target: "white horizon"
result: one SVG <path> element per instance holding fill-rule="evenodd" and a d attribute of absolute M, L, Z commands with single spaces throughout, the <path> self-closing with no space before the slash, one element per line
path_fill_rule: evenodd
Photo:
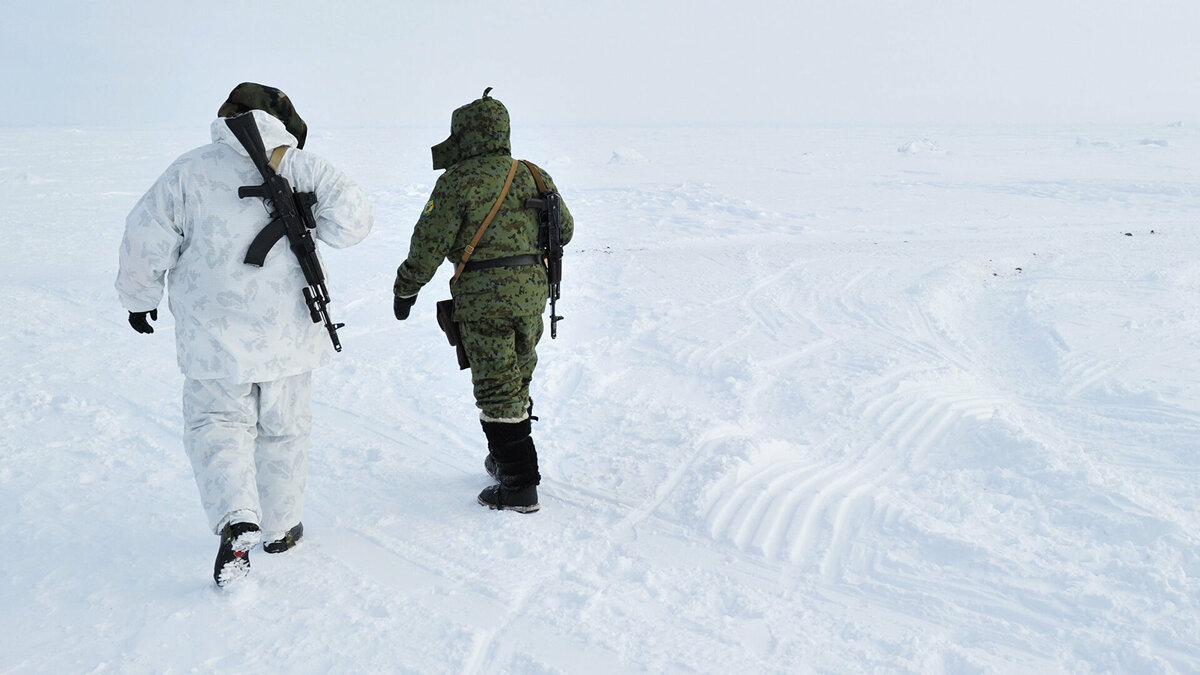
<path fill-rule="evenodd" d="M 860 1 L 837 3 L 751 1 L 735 7 L 716 2 L 613 2 L 584 8 L 537 0 L 516 17 L 498 3 L 457 0 L 424 6 L 272 1 L 254 5 L 64 1 L 44 6 L 30 4 L 8 10 L 0 53 L 11 66 L 0 73 L 0 126 L 201 125 L 211 118 L 229 90 L 243 80 L 279 86 L 292 97 L 302 116 L 316 128 L 448 125 L 449 112 L 492 87 L 520 124 L 891 124 L 1164 123 L 1193 119 L 1200 106 L 1200 85 L 1192 75 L 1200 61 L 1200 45 L 1189 35 L 1200 22 L 1200 4 L 1161 0 L 1154 2 L 957 3 L 946 0 L 917 0 L 900 6 Z"/>

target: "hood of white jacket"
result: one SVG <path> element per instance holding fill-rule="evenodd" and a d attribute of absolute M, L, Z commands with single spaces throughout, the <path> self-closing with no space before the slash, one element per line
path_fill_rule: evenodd
<path fill-rule="evenodd" d="M 268 156 L 274 148 L 284 145 L 295 148 L 298 144 L 297 139 L 287 131 L 283 122 L 265 111 L 258 110 L 251 111 L 261 136 Z M 216 118 L 211 125 L 211 133 L 212 141 L 226 144 L 232 147 L 240 154 L 248 157 L 248 153 L 229 128 L 224 118 Z"/>

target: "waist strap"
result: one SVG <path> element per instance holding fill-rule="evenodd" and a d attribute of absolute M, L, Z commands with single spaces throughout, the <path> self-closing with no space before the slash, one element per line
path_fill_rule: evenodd
<path fill-rule="evenodd" d="M 524 254 L 487 260 L 477 261 L 472 260 L 464 264 L 463 272 L 498 267 L 514 267 L 521 266 L 538 265 L 542 264 L 542 259 L 540 255 L 534 254 Z"/>

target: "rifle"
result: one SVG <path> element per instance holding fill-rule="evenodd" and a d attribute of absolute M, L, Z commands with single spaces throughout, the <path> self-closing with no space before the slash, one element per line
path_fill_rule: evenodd
<path fill-rule="evenodd" d="M 549 288 L 551 331 L 551 338 L 556 339 L 556 323 L 565 317 L 556 314 L 556 302 L 560 295 L 563 250 L 561 239 L 561 198 L 558 192 L 549 189 L 543 180 L 537 167 L 530 162 L 522 160 L 533 175 L 538 191 L 538 197 L 525 200 L 524 207 L 538 210 L 539 226 L 539 248 L 545 261 Z"/>
<path fill-rule="evenodd" d="M 323 323 L 337 352 L 343 350 L 336 331 L 346 324 L 332 322 L 328 310 L 330 299 L 325 283 L 325 275 L 316 251 L 316 244 L 309 231 L 317 228 L 312 209 L 317 200 L 313 192 L 296 193 L 286 178 L 278 174 L 269 164 L 264 144 L 250 111 L 233 117 L 226 118 L 226 124 L 246 150 L 265 182 L 260 186 L 239 186 L 239 198 L 262 197 L 272 209 L 274 217 L 255 237 L 244 259 L 244 263 L 259 267 L 263 265 L 267 254 L 277 241 L 285 236 L 299 263 L 308 286 L 301 289 L 313 323 Z"/>

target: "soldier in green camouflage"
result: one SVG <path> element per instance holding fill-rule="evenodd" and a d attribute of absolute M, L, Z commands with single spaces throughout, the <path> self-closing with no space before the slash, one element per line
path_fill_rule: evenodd
<path fill-rule="evenodd" d="M 523 203 L 538 194 L 532 166 L 514 165 L 510 147 L 510 120 L 504 104 L 488 95 L 490 87 L 481 98 L 452 112 L 450 138 L 432 148 L 434 170 L 444 169 L 415 227 L 406 260 L 399 266 L 394 287 L 394 314 L 399 321 L 407 318 L 419 292 L 445 259 L 458 264 L 490 212 L 496 207 L 494 217 L 473 250 L 461 275 L 451 282 L 454 313 L 471 371 L 474 395 L 490 451 L 484 465 L 498 483 L 480 493 L 479 502 L 491 508 L 531 512 L 539 509 L 536 488 L 540 481 L 536 450 L 531 437 L 531 401 L 528 390 L 537 361 L 536 346 L 543 333 L 543 315 L 548 297 L 547 277 L 538 242 L 538 213 Z M 561 209 L 562 243 L 570 242 L 574 223 L 564 204 Z M 556 190 L 550 175 L 536 168 L 548 190 Z M 503 201 L 497 202 L 510 175 L 512 183 Z"/>

